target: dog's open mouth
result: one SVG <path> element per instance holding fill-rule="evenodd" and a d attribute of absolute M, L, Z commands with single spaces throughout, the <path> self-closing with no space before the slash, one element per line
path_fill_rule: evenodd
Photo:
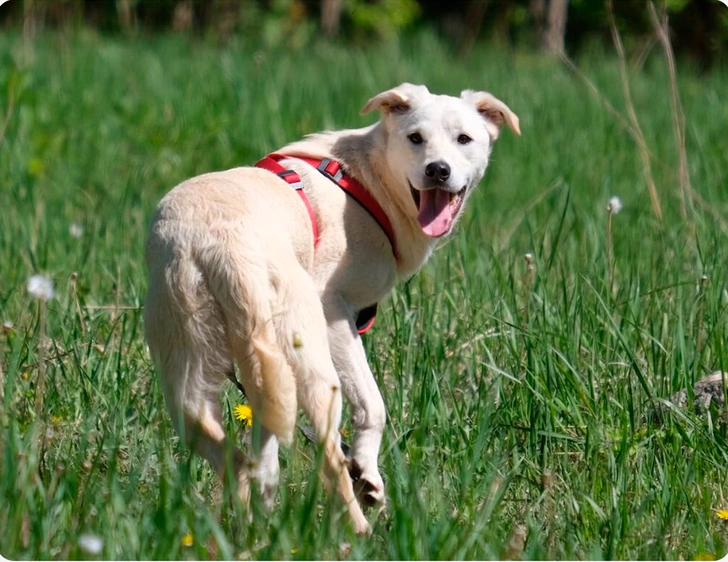
<path fill-rule="evenodd" d="M 423 232 L 432 237 L 441 237 L 449 232 L 462 206 L 467 188 L 466 186 L 456 193 L 436 188 L 420 191 L 414 188 L 410 182 L 411 195 L 418 210 L 418 222 Z"/>

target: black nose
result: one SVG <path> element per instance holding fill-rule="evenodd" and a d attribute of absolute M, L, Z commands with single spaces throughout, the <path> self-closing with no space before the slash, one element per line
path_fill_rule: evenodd
<path fill-rule="evenodd" d="M 427 164 L 425 172 L 427 177 L 434 179 L 435 181 L 442 182 L 446 181 L 450 176 L 451 171 L 450 167 L 446 162 L 442 161 L 437 161 Z"/>

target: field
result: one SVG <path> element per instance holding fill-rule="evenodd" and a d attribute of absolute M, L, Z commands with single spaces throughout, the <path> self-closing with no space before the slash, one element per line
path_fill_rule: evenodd
<path fill-rule="evenodd" d="M 728 134 L 728 72 L 696 73 L 689 64 L 678 64 L 678 83 L 684 114 L 690 197 L 683 206 L 667 66 L 658 45 L 642 67 L 630 70 L 633 104 L 644 134 L 663 217 L 654 212 L 637 141 L 630 132 L 617 59 L 610 52 L 590 51 L 575 61 L 603 98 L 563 64 L 502 46 L 481 46 L 463 61 L 430 33 L 365 50 L 322 43 L 294 49 L 165 37 L 128 41 L 84 33 L 41 36 L 29 58 L 18 35 L 0 35 L 0 322 L 6 323 L 0 336 L 3 398 L 0 402 L 0 554 L 11 559 L 94 558 L 78 544 L 85 533 L 102 539 L 102 559 L 384 559 L 605 558 L 616 559 L 721 558 L 728 549 L 728 523 L 717 516 L 728 504 L 728 431 L 725 418 L 715 409 L 706 416 L 664 405 L 671 395 L 713 371 L 728 370 Z M 497 143 L 488 172 L 457 230 L 418 275 L 397 287 L 365 341 L 390 414 L 380 460 L 389 506 L 376 520 L 371 538 L 355 538 L 342 522 L 342 506 L 328 496 L 316 477 L 317 449 L 300 436 L 282 456 L 282 484 L 277 507 L 267 519 L 258 513 L 251 524 L 203 461 L 189 455 L 172 430 L 143 337 L 142 311 L 146 282 L 142 253 L 148 221 L 159 198 L 181 180 L 199 173 L 246 164 L 310 131 L 367 125 L 375 118 L 357 113 L 370 96 L 403 81 L 427 84 L 432 91 L 456 94 L 465 88 L 489 89 L 521 116 L 521 139 L 506 131 Z M 31 298 L 25 284 L 33 274 L 46 274 L 55 284 L 55 297 L 44 304 Z M 242 440 L 248 429 L 230 414 L 240 398 L 232 386 L 224 399 L 228 425 Z M 607 213 L 608 200 L 616 195 L 624 206 L 618 214 Z M 42 404 L 35 396 L 43 372 Z"/>

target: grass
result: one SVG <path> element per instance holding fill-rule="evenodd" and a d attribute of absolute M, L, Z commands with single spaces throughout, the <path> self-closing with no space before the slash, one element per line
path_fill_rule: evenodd
<path fill-rule="evenodd" d="M 0 337 L 4 397 L 0 402 L 0 554 L 13 559 L 94 558 L 79 548 L 79 537 L 87 532 L 102 537 L 104 559 L 283 558 L 338 558 L 349 543 L 348 559 L 574 558 L 662 559 L 726 554 L 728 527 L 715 513 L 728 505 L 728 429 L 718 411 L 706 419 L 680 409 L 652 417 L 659 402 L 714 370 L 728 370 L 728 228 L 728 138 L 725 133 L 728 73 L 697 74 L 685 63 L 678 67 L 691 181 L 701 198 L 687 219 L 682 219 L 666 65 L 657 51 L 631 79 L 632 96 L 646 140 L 665 219 L 655 220 L 636 142 L 578 78 L 561 64 L 524 52 L 483 46 L 461 61 L 431 34 L 366 49 L 314 44 L 305 49 L 264 48 L 239 41 L 223 46 L 173 37 L 127 41 L 83 33 L 41 36 L 28 60 L 17 35 L 0 36 L 0 171 L 0 320 L 14 323 Z M 245 164 L 310 131 L 370 124 L 357 111 L 371 95 L 406 79 L 454 95 L 464 88 L 488 88 L 521 116 L 522 139 L 505 132 L 495 148 L 490 169 L 454 235 L 415 278 L 397 287 L 365 341 L 390 414 L 380 461 L 390 501 L 369 539 L 356 539 L 341 521 L 341 506 L 322 491 L 315 475 L 316 450 L 301 438 L 283 455 L 280 501 L 272 515 L 248 521 L 204 462 L 188 454 L 173 434 L 144 341 L 141 310 L 146 284 L 142 256 L 147 224 L 159 197 L 181 180 L 202 172 Z M 595 51 L 576 61 L 604 95 L 626 116 L 616 58 Z M 47 304 L 47 340 L 39 332 L 40 307 L 24 289 L 28 278 L 40 272 L 54 280 L 57 296 Z M 40 343 L 47 360 L 43 410 L 34 409 Z M 625 208 L 612 218 L 611 242 L 607 243 L 607 201 L 619 195 Z M 239 398 L 231 387 L 225 399 L 229 428 L 241 434 L 247 430 L 229 414 Z M 68 232 L 72 222 L 84 227 L 78 239 Z"/>

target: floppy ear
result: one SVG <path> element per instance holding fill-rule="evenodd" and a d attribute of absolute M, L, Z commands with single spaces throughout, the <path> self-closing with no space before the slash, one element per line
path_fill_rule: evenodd
<path fill-rule="evenodd" d="M 414 100 L 419 96 L 430 93 L 425 86 L 412 85 L 408 83 L 404 83 L 394 88 L 386 91 L 372 97 L 361 110 L 362 115 L 377 109 L 385 113 L 404 113 L 410 109 Z"/>
<path fill-rule="evenodd" d="M 478 92 L 470 90 L 466 90 L 461 93 L 461 99 L 474 105 L 477 110 L 485 119 L 496 127 L 494 136 L 497 137 L 504 124 L 507 124 L 517 135 L 521 135 L 519 124 L 519 119 L 515 113 L 504 103 L 488 92 Z"/>

